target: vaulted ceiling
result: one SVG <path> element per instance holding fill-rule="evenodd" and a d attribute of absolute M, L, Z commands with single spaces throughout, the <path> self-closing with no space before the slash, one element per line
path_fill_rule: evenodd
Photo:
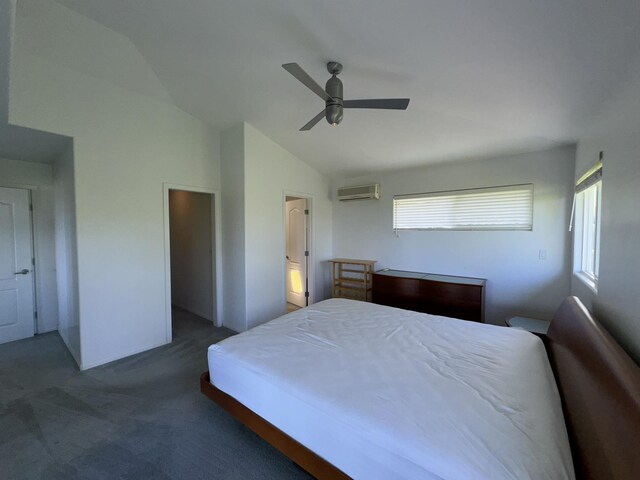
<path fill-rule="evenodd" d="M 223 1 L 201 0 L 57 0 L 64 5 L 128 37 L 146 58 L 173 102 L 221 131 L 244 119 L 320 171 L 335 176 L 460 159 L 485 158 L 575 142 L 591 116 L 623 78 L 630 63 L 640 50 L 640 2 L 633 0 L 400 0 L 392 2 L 383 0 L 245 0 Z M 307 133 L 297 130 L 323 108 L 323 102 L 281 68 L 281 63 L 299 62 L 322 86 L 329 76 L 324 64 L 331 59 L 343 63 L 344 98 L 411 97 L 408 111 L 347 110 L 342 124 L 334 129 L 324 122 Z"/>

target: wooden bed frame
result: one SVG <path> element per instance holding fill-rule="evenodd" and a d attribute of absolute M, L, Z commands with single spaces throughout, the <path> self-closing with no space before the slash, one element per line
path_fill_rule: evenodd
<path fill-rule="evenodd" d="M 577 478 L 591 480 L 619 479 L 623 480 L 640 479 L 640 368 L 594 318 L 576 297 L 568 297 L 555 315 L 548 331 L 546 343 L 550 361 L 560 392 Z"/>
<path fill-rule="evenodd" d="M 588 480 L 628 480 L 640 478 L 640 369 L 576 298 L 568 296 L 554 316 L 545 343 L 560 394 L 576 472 L 576 478 Z M 317 479 L 346 479 L 350 477 L 316 454 L 210 383 L 209 371 L 200 376 L 200 391 Z"/>

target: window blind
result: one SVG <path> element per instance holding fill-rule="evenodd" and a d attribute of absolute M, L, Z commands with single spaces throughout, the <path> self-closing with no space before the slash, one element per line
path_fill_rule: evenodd
<path fill-rule="evenodd" d="M 577 180 L 571 213 L 569 227 L 569 231 L 572 231 L 573 227 L 576 205 L 576 197 L 579 193 L 583 192 L 597 183 L 602 180 L 603 160 L 604 151 L 600 151 L 598 161 Z"/>
<path fill-rule="evenodd" d="M 394 212 L 394 230 L 532 230 L 533 214 L 533 184 L 507 186 L 395 196 L 393 200 Z"/>
<path fill-rule="evenodd" d="M 601 158 L 596 164 L 583 175 L 580 178 L 576 183 L 576 193 L 579 193 L 587 189 L 602 179 L 602 173 L 603 163 Z"/>

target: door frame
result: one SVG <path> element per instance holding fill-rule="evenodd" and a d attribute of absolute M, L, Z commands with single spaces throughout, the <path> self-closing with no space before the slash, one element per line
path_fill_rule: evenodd
<path fill-rule="evenodd" d="M 211 223 L 214 246 L 214 251 L 212 257 L 212 276 L 215 282 L 215 304 L 212 312 L 213 324 L 218 327 L 222 326 L 223 311 L 222 280 L 221 237 L 221 197 L 220 190 L 203 187 L 178 184 L 163 182 L 164 243 L 165 247 L 165 306 L 166 338 L 167 344 L 172 341 L 171 265 L 170 252 L 170 227 L 169 190 L 180 190 L 189 192 L 210 194 L 213 203 L 211 213 L 213 218 Z"/>
<path fill-rule="evenodd" d="M 287 301 L 286 292 L 287 279 L 286 250 L 287 235 L 286 226 L 286 197 L 294 197 L 307 200 L 307 209 L 309 210 L 308 229 L 308 234 L 307 239 L 309 251 L 308 267 L 307 272 L 309 297 L 308 301 L 308 305 L 312 305 L 315 300 L 315 226 L 315 222 L 314 207 L 315 199 L 314 195 L 309 193 L 290 190 L 283 190 L 282 201 L 282 263 L 282 277 L 283 281 L 282 296 L 282 303 L 285 313 Z"/>
<path fill-rule="evenodd" d="M 41 314 L 42 310 L 40 300 L 42 297 L 39 290 L 40 280 L 40 260 L 38 255 L 36 254 L 38 245 L 38 235 L 36 222 L 34 220 L 35 210 L 38 207 L 34 201 L 33 191 L 38 189 L 37 185 L 22 184 L 6 182 L 0 182 L 0 187 L 27 190 L 29 195 L 29 202 L 30 206 L 29 213 L 29 218 L 31 229 L 31 252 L 33 260 L 31 264 L 33 300 L 34 309 L 33 316 L 33 328 L 34 336 L 41 332 L 38 323 L 40 319 L 36 317 L 36 313 Z"/>

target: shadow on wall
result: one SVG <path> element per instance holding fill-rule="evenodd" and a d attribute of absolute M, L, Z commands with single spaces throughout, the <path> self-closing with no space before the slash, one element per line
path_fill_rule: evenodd
<path fill-rule="evenodd" d="M 73 140 L 69 137 L 39 130 L 9 124 L 5 122 L 0 122 L 0 158 L 6 158 L 21 161 L 54 164 L 55 162 L 72 143 Z"/>
<path fill-rule="evenodd" d="M 563 272 L 559 272 L 555 275 L 547 278 L 541 282 L 531 282 L 526 289 L 521 290 L 521 295 L 515 294 L 506 299 L 504 298 L 497 299 L 491 295 L 491 286 L 489 281 L 488 286 L 487 297 L 491 296 L 491 308 L 486 311 L 487 318 L 491 318 L 493 323 L 499 325 L 506 325 L 506 320 L 511 317 L 516 316 L 520 316 L 543 319 L 544 320 L 551 320 L 555 310 L 548 308 L 549 299 L 554 297 L 557 293 L 558 285 L 565 281 L 565 277 Z M 531 308 L 532 305 L 540 305 L 546 307 L 543 309 Z M 561 305 L 558 302 L 556 309 Z"/>

